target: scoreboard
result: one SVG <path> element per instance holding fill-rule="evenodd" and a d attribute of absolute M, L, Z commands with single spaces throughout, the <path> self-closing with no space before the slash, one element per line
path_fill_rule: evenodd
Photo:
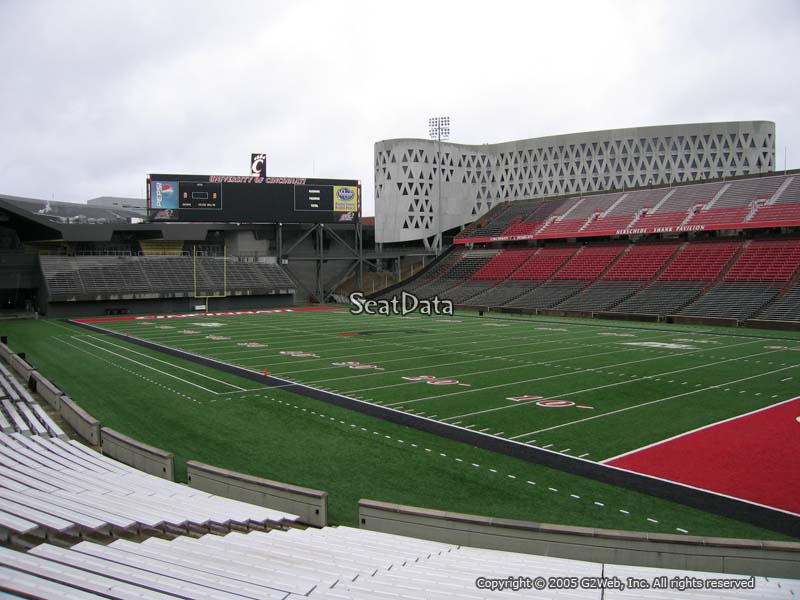
<path fill-rule="evenodd" d="M 360 183 L 356 180 L 237 176 L 150 174 L 147 179 L 147 205 L 149 218 L 154 221 L 266 223 L 354 223 L 358 221 L 360 210 Z"/>

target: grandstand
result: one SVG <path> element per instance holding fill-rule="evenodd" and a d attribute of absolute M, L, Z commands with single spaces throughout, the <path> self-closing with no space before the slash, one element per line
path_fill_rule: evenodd
<path fill-rule="evenodd" d="M 424 280 L 427 295 L 436 293 L 460 305 L 516 311 L 552 310 L 564 314 L 607 313 L 665 320 L 740 323 L 770 321 L 774 326 L 799 320 L 793 302 L 797 298 L 800 240 L 793 235 L 800 222 L 800 205 L 797 201 L 799 174 L 775 175 L 548 200 L 514 202 L 499 205 L 456 237 L 456 247 L 445 259 L 450 274 L 446 286 L 436 270 L 425 272 L 405 288 L 412 292 Z M 460 265 L 466 253 L 491 252 L 495 256 L 478 271 Z M 452 278 L 463 271 L 460 284 Z"/>

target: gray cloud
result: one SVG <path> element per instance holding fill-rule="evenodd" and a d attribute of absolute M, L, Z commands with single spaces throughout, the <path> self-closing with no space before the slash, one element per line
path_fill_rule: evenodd
<path fill-rule="evenodd" d="M 451 115 L 454 142 L 481 143 L 596 129 L 702 121 L 764 119 L 776 121 L 778 167 L 783 168 L 784 146 L 789 146 L 789 167 L 800 163 L 800 122 L 795 114 L 800 94 L 794 61 L 800 50 L 800 10 L 796 2 L 636 1 L 602 2 L 405 2 L 401 3 L 355 2 L 56 2 L 8 0 L 0 4 L 0 127 L 4 142 L 0 148 L 0 190 L 5 193 L 77 201 L 100 195 L 141 195 L 148 172 L 242 173 L 250 152 L 266 151 L 271 175 L 358 178 L 364 183 L 365 213 L 372 214 L 373 142 L 394 137 L 426 137 L 428 116 Z"/>

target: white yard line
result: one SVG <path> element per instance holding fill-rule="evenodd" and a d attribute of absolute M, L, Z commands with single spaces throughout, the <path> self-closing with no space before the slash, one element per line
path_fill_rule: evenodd
<path fill-rule="evenodd" d="M 396 403 L 401 404 L 423 401 L 456 395 L 468 394 L 517 385 L 531 382 L 570 376 L 583 373 L 588 373 L 600 370 L 600 368 L 588 368 L 554 375 L 547 376 L 477 388 L 472 390 L 449 393 Z M 664 375 L 664 373 L 655 374 L 597 387 L 559 395 L 559 397 L 607 387 L 627 384 Z M 675 358 L 675 353 L 652 357 L 605 366 L 601 369 L 608 369 L 668 358 Z M 500 410 L 504 410 L 525 405 L 528 403 L 516 403 L 512 405 L 503 406 L 467 414 L 449 417 L 445 420 Z M 739 360 L 746 357 L 739 357 L 713 363 L 707 363 L 682 370 L 689 370 L 713 365 L 734 360 Z M 679 356 L 687 356 L 710 350 L 710 347 L 683 353 Z M 751 340 L 740 344 L 733 344 L 725 348 L 733 348 L 759 342 Z"/>
<path fill-rule="evenodd" d="M 249 391 L 246 389 L 198 372 L 155 357 L 139 351 L 114 343 L 109 340 L 92 336 L 87 336 L 92 340 L 113 346 L 122 349 L 126 351 L 149 359 L 169 366 L 176 369 L 188 372 L 199 377 L 213 381 L 233 388 L 238 391 Z"/>
<path fill-rule="evenodd" d="M 203 390 L 212 394 L 216 394 L 218 393 L 205 387 L 167 372 L 161 370 L 113 351 L 107 348 L 93 344 L 85 339 L 77 337 L 72 337 L 75 341 L 83 343 L 102 351 L 113 355 L 143 367 L 157 372 L 163 375 L 180 381 L 186 384 Z M 224 382 L 220 382 L 230 387 L 234 387 L 241 391 L 245 391 L 244 388 L 240 388 L 232 384 L 228 384 Z"/>
<path fill-rule="evenodd" d="M 706 387 L 663 398 L 657 399 L 643 403 L 592 416 L 562 424 L 529 432 L 518 436 L 513 436 L 510 439 L 531 435 L 562 428 L 593 420 L 610 416 L 615 414 L 674 399 L 691 395 L 710 390 L 715 389 L 749 380 L 800 367 L 800 365 L 792 365 L 790 366 L 759 374 Z"/>

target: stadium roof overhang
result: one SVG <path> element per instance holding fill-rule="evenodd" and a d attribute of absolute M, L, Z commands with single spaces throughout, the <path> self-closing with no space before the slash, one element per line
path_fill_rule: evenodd
<path fill-rule="evenodd" d="M 26 242 L 43 241 L 96 242 L 111 241 L 115 233 L 129 233 L 141 238 L 173 240 L 201 240 L 206 238 L 209 230 L 221 230 L 228 231 L 260 229 L 276 224 L 262 223 L 194 223 L 158 222 L 132 223 L 123 221 L 107 223 L 74 223 L 64 222 L 49 215 L 36 213 L 21 207 L 19 203 L 0 196 L 0 226 L 7 226 L 17 231 L 22 241 Z M 328 224 L 324 227 L 336 230 L 350 229 L 353 225 Z M 298 227 L 307 228 L 313 226 L 308 224 L 297 224 Z M 284 226 L 292 225 L 285 222 Z"/>

